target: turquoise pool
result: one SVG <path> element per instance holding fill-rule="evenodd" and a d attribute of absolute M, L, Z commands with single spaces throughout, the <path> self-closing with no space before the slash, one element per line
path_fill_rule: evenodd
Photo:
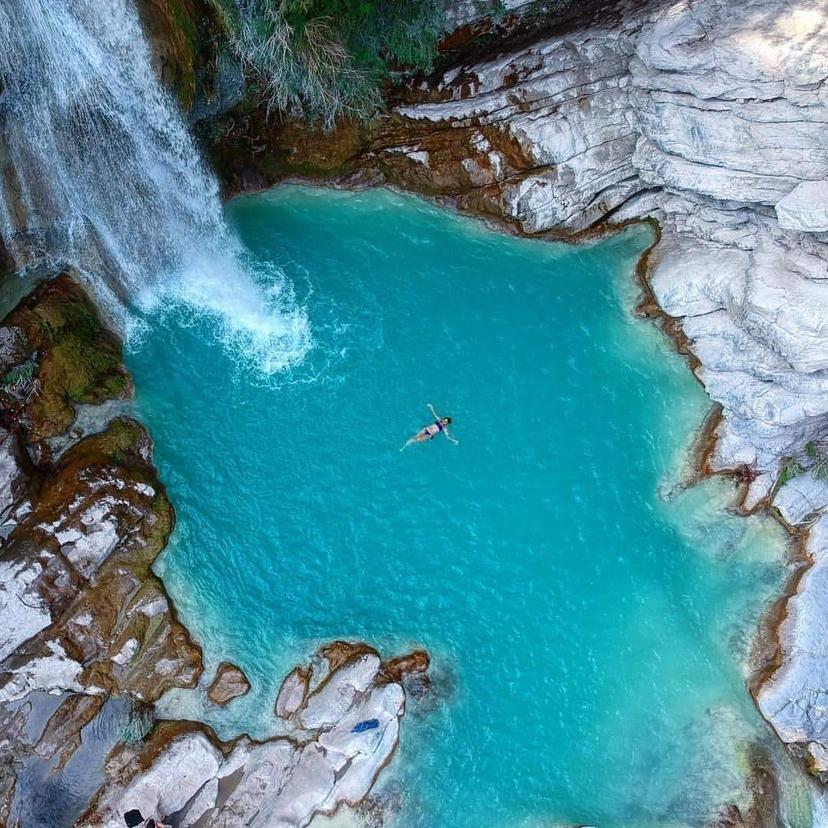
<path fill-rule="evenodd" d="M 269 375 L 210 334 L 211 319 L 171 310 L 154 318 L 128 357 L 137 387 L 138 412 L 155 436 L 157 462 L 176 507 L 180 524 L 161 568 L 184 619 L 214 662 L 227 657 L 244 667 L 255 689 L 223 711 L 201 709 L 197 693 L 173 695 L 165 710 L 206 718 L 224 734 L 273 732 L 272 704 L 282 676 L 320 642 L 339 637 L 365 639 L 390 652 L 423 645 L 433 654 L 434 694 L 410 704 L 399 752 L 378 791 L 402 828 L 484 828 L 585 823 L 602 826 L 699 825 L 717 799 L 738 796 L 744 743 L 765 733 L 745 691 L 740 665 L 764 601 L 774 594 L 783 575 L 781 531 L 771 521 L 738 519 L 724 511 L 729 486 L 719 482 L 685 492 L 678 487 L 688 446 L 707 409 L 706 396 L 652 324 L 633 319 L 633 266 L 650 241 L 649 230 L 636 227 L 595 245 L 577 247 L 510 238 L 418 200 L 385 191 L 350 193 L 291 186 L 230 202 L 227 217 L 266 274 L 283 271 L 310 323 L 314 345 L 300 364 Z M 399 453 L 404 440 L 429 419 L 426 402 L 454 418 L 458 447 L 443 439 Z"/>

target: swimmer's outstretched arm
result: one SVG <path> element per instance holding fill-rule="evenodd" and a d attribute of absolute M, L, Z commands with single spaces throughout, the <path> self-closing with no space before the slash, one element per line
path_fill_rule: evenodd
<path fill-rule="evenodd" d="M 456 439 L 449 434 L 448 427 L 445 427 L 443 431 L 447 439 L 456 445 L 459 445 L 459 440 Z"/>
<path fill-rule="evenodd" d="M 440 420 L 439 416 L 431 403 L 426 404 L 435 418 L 435 420 Z"/>

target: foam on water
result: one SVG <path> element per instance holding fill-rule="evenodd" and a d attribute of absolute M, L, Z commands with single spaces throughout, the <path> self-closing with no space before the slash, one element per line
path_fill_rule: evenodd
<path fill-rule="evenodd" d="M 241 376 L 247 381 L 268 382 L 287 368 L 300 364 L 313 343 L 310 325 L 305 309 L 297 304 L 292 284 L 275 263 L 256 263 L 240 252 L 234 256 L 224 254 L 217 258 L 209 255 L 193 257 L 177 278 L 142 292 L 136 302 L 141 315 L 131 317 L 128 341 L 130 348 L 137 348 L 149 325 L 165 320 L 173 324 L 196 325 L 206 316 L 209 331 L 232 355 Z"/>
<path fill-rule="evenodd" d="M 304 311 L 293 303 L 289 285 L 270 268 L 260 274 L 224 222 L 217 181 L 204 164 L 173 99 L 157 80 L 136 10 L 129 0 L 6 0 L 0 7 L 0 147 L 9 181 L 0 188 L 0 236 L 17 261 L 27 267 L 72 265 L 85 281 L 112 322 L 134 337 L 144 326 L 129 312 L 135 303 L 144 311 L 184 304 L 183 318 L 206 314 L 222 340 L 266 375 L 300 361 L 311 341 Z"/>
<path fill-rule="evenodd" d="M 189 326 L 152 324 L 130 360 L 140 414 L 155 438 L 157 462 L 178 514 L 177 530 L 163 563 L 164 579 L 187 625 L 204 645 L 209 670 L 226 657 L 243 667 L 254 687 L 223 710 L 205 704 L 203 689 L 166 697 L 160 713 L 205 719 L 227 737 L 245 729 L 262 738 L 278 728 L 271 712 L 280 681 L 322 641 L 340 637 L 364 639 L 394 653 L 420 644 L 432 651 L 434 694 L 409 701 L 400 750 L 378 792 L 400 828 L 501 828 L 563 824 L 597 824 L 605 828 L 703 824 L 717 803 L 745 799 L 742 774 L 748 743 L 771 744 L 746 691 L 742 669 L 763 604 L 776 594 L 784 574 L 784 532 L 771 520 L 738 518 L 724 508 L 734 489 L 724 480 L 687 491 L 677 486 L 688 446 L 709 404 L 692 375 L 652 325 L 632 319 L 634 264 L 650 235 L 640 228 L 588 248 L 511 239 L 418 201 L 386 192 L 346 193 L 288 187 L 231 203 L 228 214 L 258 260 L 275 262 L 300 289 L 314 326 L 315 348 L 276 385 L 240 381 L 239 362 L 215 343 L 205 318 Z M 455 418 L 459 447 L 442 440 L 399 454 L 399 445 L 427 419 L 426 401 Z"/>

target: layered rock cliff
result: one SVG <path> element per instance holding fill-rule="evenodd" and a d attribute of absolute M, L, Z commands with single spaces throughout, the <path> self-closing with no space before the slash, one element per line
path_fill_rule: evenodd
<path fill-rule="evenodd" d="M 822 3 L 729 2 L 698 0 L 622 9 L 619 19 L 545 40 L 487 62 L 455 67 L 428 89 L 411 90 L 410 100 L 396 108 L 394 122 L 370 147 L 371 160 L 388 180 L 453 198 L 461 208 L 502 217 L 526 232 L 580 233 L 599 224 L 652 216 L 660 226 L 660 240 L 648 259 L 647 277 L 660 310 L 679 324 L 700 380 L 723 411 L 709 463 L 712 471 L 738 470 L 749 484 L 743 505 L 749 510 L 772 498 L 790 524 L 810 523 L 826 507 L 828 486 L 812 477 L 808 456 L 827 436 L 828 221 L 822 196 L 828 179 L 828 97 L 828 12 Z M 784 741 L 806 749 L 816 770 L 827 768 L 828 724 L 820 713 L 828 684 L 820 636 L 828 621 L 821 582 L 824 535 L 820 518 L 809 539 L 808 554 L 817 564 L 801 578 L 781 632 L 779 662 L 756 692 L 760 708 Z M 799 460 L 795 479 L 782 474 L 785 457 Z"/>

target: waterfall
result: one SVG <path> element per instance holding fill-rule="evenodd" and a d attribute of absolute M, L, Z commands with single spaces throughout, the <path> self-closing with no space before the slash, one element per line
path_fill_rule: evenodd
<path fill-rule="evenodd" d="M 163 88 L 152 70 L 150 50 L 131 0 L 4 0 L 0 6 L 0 234 L 15 260 L 24 264 L 72 265 L 81 275 L 110 319 L 128 336 L 138 312 L 157 311 L 176 305 L 214 317 L 221 337 L 256 357 L 261 368 L 271 372 L 299 360 L 310 344 L 306 315 L 294 303 L 289 285 L 281 274 L 259 274 L 224 221 L 217 182 L 202 160 L 171 95 Z"/>

